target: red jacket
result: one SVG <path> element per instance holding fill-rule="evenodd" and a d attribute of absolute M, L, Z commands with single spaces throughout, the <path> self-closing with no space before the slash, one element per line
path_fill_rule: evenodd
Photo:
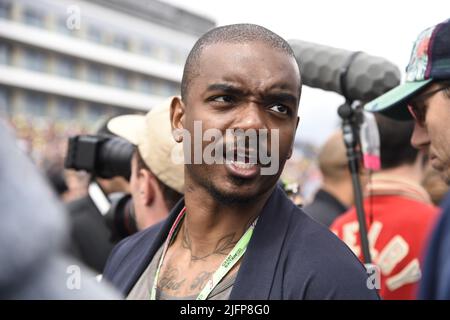
<path fill-rule="evenodd" d="M 393 176 L 379 174 L 373 176 L 373 182 L 368 189 L 372 196 L 365 199 L 364 204 L 372 262 L 380 268 L 381 274 L 381 283 L 380 296 L 384 299 L 416 299 L 417 284 L 421 277 L 422 261 L 422 254 L 430 231 L 437 216 L 438 209 L 431 204 L 428 195 L 422 187 L 412 182 Z M 362 260 L 362 254 L 360 244 L 359 227 L 355 207 L 346 212 L 332 223 L 331 230 L 352 249 L 355 254 Z"/>

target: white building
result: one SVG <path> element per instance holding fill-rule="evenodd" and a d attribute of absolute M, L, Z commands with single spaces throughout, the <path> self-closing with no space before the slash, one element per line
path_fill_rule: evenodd
<path fill-rule="evenodd" d="M 53 121 L 68 125 L 79 124 L 91 125 L 103 117 L 140 110 L 147 110 L 169 95 L 178 94 L 181 80 L 183 65 L 189 51 L 198 37 L 216 25 L 212 20 L 155 0 L 97 0 L 93 1 L 43 0 L 0 0 L 0 114 L 14 121 L 16 116 L 31 118 L 34 123 Z"/>

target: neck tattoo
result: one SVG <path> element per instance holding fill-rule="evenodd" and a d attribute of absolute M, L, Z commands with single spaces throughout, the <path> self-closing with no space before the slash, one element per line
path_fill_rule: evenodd
<path fill-rule="evenodd" d="M 191 261 L 200 261 L 198 260 L 205 261 L 209 257 L 213 255 L 222 255 L 226 256 L 234 247 L 238 241 L 235 240 L 236 232 L 224 236 L 218 240 L 213 251 L 209 253 L 199 256 L 192 254 L 192 245 L 187 226 L 184 220 L 183 227 L 183 239 L 182 244 L 183 248 L 188 249 L 191 253 Z"/>

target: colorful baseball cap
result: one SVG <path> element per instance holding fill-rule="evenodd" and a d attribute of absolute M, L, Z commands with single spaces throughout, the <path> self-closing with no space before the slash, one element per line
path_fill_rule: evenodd
<path fill-rule="evenodd" d="M 408 99 L 417 93 L 432 81 L 441 80 L 450 80 L 450 19 L 425 30 L 418 37 L 413 47 L 409 64 L 406 68 L 406 81 L 365 105 L 366 111 L 379 112 L 389 117 L 401 120 L 410 120 L 412 117 L 407 110 L 406 103 Z"/>

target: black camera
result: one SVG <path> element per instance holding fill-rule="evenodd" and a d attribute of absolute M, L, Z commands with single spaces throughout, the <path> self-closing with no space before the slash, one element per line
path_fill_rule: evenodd
<path fill-rule="evenodd" d="M 111 206 L 108 212 L 105 216 L 106 223 L 111 231 L 111 241 L 116 242 L 124 238 L 137 232 L 138 231 L 137 227 L 136 218 L 134 210 L 134 205 L 130 194 L 126 194 L 119 197 L 111 199 Z"/>
<path fill-rule="evenodd" d="M 123 177 L 129 181 L 131 174 L 131 161 L 134 150 L 134 146 L 123 138 L 113 136 L 99 135 L 80 135 L 69 138 L 68 150 L 65 162 L 65 167 L 69 169 L 81 170 L 85 170 L 93 175 L 101 178 L 108 179 L 118 176 Z"/>
<path fill-rule="evenodd" d="M 137 232 L 137 228 L 131 195 L 122 193 L 119 197 L 115 196 L 107 196 L 98 183 L 95 182 L 95 177 L 109 179 L 119 176 L 129 180 L 131 175 L 131 161 L 135 148 L 131 143 L 124 139 L 116 136 L 104 135 L 79 135 L 69 138 L 67 155 L 65 161 L 65 166 L 67 169 L 82 170 L 86 171 L 92 175 L 92 181 L 89 186 L 88 191 L 89 196 L 97 209 L 104 217 L 107 225 L 110 229 L 112 233 L 112 237 L 111 241 L 115 242 L 127 236 Z"/>

